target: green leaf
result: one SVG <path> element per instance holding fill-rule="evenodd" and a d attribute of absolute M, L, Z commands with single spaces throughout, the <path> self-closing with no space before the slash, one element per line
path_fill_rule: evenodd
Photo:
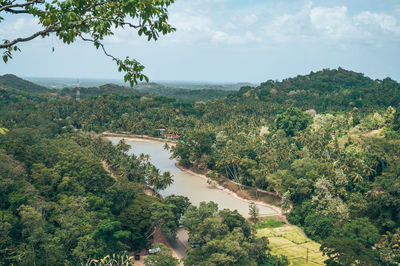
<path fill-rule="evenodd" d="M 9 130 L 5 128 L 0 128 L 0 134 L 5 135 Z"/>

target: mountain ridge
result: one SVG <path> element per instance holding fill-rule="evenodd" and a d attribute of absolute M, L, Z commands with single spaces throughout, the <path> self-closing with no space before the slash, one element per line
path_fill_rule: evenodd
<path fill-rule="evenodd" d="M 54 90 L 52 90 L 47 88 L 21 78 L 13 74 L 5 74 L 1 76 L 0 77 L 0 86 L 10 89 L 20 90 L 20 91 L 41 92 L 50 92 Z"/>

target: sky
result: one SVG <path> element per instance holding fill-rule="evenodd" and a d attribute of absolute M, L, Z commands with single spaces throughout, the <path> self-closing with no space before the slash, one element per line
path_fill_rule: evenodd
<path fill-rule="evenodd" d="M 138 60 L 145 66 L 145 74 L 153 81 L 251 82 L 256 83 L 272 79 L 276 80 L 306 74 L 326 68 L 336 68 L 340 67 L 362 73 L 375 79 L 390 77 L 400 82 L 400 0 L 284 0 L 177 0 L 169 9 L 169 21 L 176 28 L 176 32 L 162 37 L 157 41 L 148 41 L 138 36 L 135 31 L 118 29 L 113 37 L 107 38 L 104 42 L 110 53 L 123 58 L 127 55 Z M 26 77 L 110 78 L 111 79 L 122 79 L 122 75 L 112 61 L 88 43 L 76 42 L 70 45 L 65 45 L 54 36 L 42 39 L 38 39 L 20 45 L 21 52 L 15 53 L 13 59 L 6 64 L 0 62 L 0 74 L 11 73 Z M 40 29 L 35 20 L 26 16 L 5 16 L 5 21 L 0 23 L 0 39 L 11 39 L 28 35 Z"/>

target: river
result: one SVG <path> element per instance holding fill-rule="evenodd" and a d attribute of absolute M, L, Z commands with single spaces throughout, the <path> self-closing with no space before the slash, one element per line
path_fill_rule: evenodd
<path fill-rule="evenodd" d="M 174 194 L 188 197 L 193 205 L 198 206 L 201 201 L 213 201 L 217 203 L 220 209 L 226 208 L 232 210 L 236 210 L 243 216 L 248 217 L 249 203 L 248 201 L 240 199 L 231 193 L 219 189 L 214 186 L 208 184 L 203 177 L 183 171 L 175 166 L 176 160 L 170 158 L 171 155 L 169 151 L 164 150 L 164 143 L 162 142 L 143 139 L 137 139 L 125 138 L 126 143 L 130 145 L 131 147 L 128 153 L 137 155 L 144 154 L 150 155 L 150 162 L 163 172 L 168 171 L 173 175 L 174 183 L 166 189 L 159 193 L 164 197 Z M 263 204 L 257 204 L 260 215 L 273 215 L 277 214 L 277 211 Z M 115 145 L 122 139 L 119 137 L 108 137 Z"/>

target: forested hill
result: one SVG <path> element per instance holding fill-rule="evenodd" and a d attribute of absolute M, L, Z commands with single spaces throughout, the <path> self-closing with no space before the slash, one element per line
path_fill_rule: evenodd
<path fill-rule="evenodd" d="M 47 88 L 36 84 L 18 77 L 12 74 L 6 74 L 2 76 L 0 76 L 0 87 L 6 88 L 9 89 L 13 89 L 22 91 L 33 92 L 46 92 L 53 91 Z"/>
<path fill-rule="evenodd" d="M 400 84 L 389 78 L 382 80 L 374 80 L 359 73 L 339 68 L 334 70 L 326 69 L 301 76 L 286 79 L 279 81 L 268 80 L 256 88 L 246 87 L 241 88 L 237 98 L 253 99 L 274 104 L 279 104 L 282 109 L 292 106 L 298 107 L 302 109 L 315 109 L 322 112 L 327 111 L 343 111 L 355 108 L 371 109 L 392 106 L 397 106 L 400 101 Z"/>

